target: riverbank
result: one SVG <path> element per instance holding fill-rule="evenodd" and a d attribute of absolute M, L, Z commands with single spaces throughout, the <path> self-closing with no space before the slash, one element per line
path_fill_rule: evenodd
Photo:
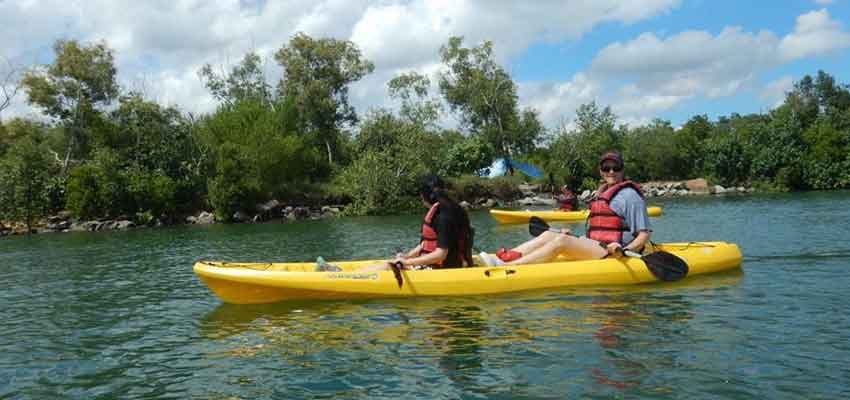
<path fill-rule="evenodd" d="M 492 184 L 484 179 L 475 181 L 457 181 L 454 186 L 453 194 L 463 207 L 470 210 L 498 208 L 511 208 L 537 206 L 556 207 L 556 201 L 550 189 L 541 184 L 530 184 L 518 181 L 502 181 Z M 220 223 L 210 211 L 202 211 L 179 220 L 168 222 L 152 219 L 142 223 L 127 216 L 110 219 L 89 220 L 85 221 L 73 218 L 69 212 L 64 211 L 32 224 L 31 234 L 94 231 L 124 230 L 143 227 L 154 227 L 179 224 L 209 224 Z M 316 220 L 341 216 L 345 213 L 346 204 L 312 205 L 292 205 L 275 200 L 256 205 L 252 213 L 241 211 L 231 216 L 234 223 L 259 223 L 274 222 L 283 223 L 299 220 Z M 642 185 L 646 198 L 721 195 L 743 195 L 755 192 L 754 188 L 741 186 L 728 188 L 718 185 L 711 185 L 703 178 L 682 181 L 658 181 L 648 182 Z M 0 222 L 0 236 L 22 235 L 28 233 L 26 224 L 19 222 Z M 578 195 L 581 209 L 596 195 L 595 191 L 586 190 Z"/>

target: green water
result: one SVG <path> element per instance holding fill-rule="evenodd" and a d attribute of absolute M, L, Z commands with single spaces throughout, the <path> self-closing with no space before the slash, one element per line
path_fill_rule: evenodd
<path fill-rule="evenodd" d="M 225 306 L 190 272 L 195 260 L 291 260 L 380 258 L 418 239 L 419 216 L 357 218 L 280 224 L 186 227 L 102 233 L 53 234 L 0 239 L 0 399 L 119 399 L 400 398 L 640 398 L 833 399 L 850 397 L 850 321 L 847 297 L 850 279 L 850 192 L 832 192 L 750 197 L 677 199 L 651 202 L 664 207 L 664 217 L 653 219 L 656 241 L 724 240 L 739 243 L 745 256 L 744 272 L 694 278 L 674 284 L 654 284 L 625 289 L 566 289 L 484 297 L 294 303 L 257 306 Z M 472 214 L 480 248 L 492 249 L 528 238 L 525 226 L 497 227 L 485 212 Z"/>

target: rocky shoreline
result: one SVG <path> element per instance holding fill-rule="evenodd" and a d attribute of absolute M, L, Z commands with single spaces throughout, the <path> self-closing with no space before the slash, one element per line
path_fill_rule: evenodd
<path fill-rule="evenodd" d="M 260 223 L 273 221 L 286 222 L 300 220 L 314 220 L 340 216 L 345 205 L 326 205 L 318 207 L 287 205 L 277 200 L 272 200 L 265 203 L 257 205 L 254 213 L 237 212 L 232 217 L 234 223 Z M 30 233 L 40 233 L 124 230 L 140 227 L 150 227 L 168 225 L 161 221 L 155 220 L 145 224 L 138 224 L 129 218 L 121 217 L 115 219 L 84 221 L 74 220 L 67 211 L 49 217 L 35 225 Z M 704 178 L 682 181 L 646 182 L 642 187 L 647 198 L 692 196 L 697 195 L 721 195 L 746 194 L 754 192 L 754 188 L 742 187 L 725 188 L 719 185 L 709 185 Z M 501 207 L 556 206 L 556 201 L 551 193 L 542 193 L 542 185 L 534 184 L 525 184 L 518 187 L 520 195 L 515 199 L 503 200 L 487 197 L 472 199 L 464 199 L 460 203 L 465 209 L 485 209 Z M 189 216 L 179 223 L 203 225 L 217 223 L 216 218 L 211 212 L 202 211 L 196 215 Z M 20 223 L 0 223 L 0 237 L 5 236 L 27 234 L 26 224 Z M 580 203 L 585 203 L 597 193 L 586 189 L 579 196 Z"/>

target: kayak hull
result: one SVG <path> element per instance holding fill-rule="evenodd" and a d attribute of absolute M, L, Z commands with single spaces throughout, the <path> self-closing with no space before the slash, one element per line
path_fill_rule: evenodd
<path fill-rule="evenodd" d="M 381 260 L 330 262 L 343 270 L 338 272 L 314 272 L 314 263 L 235 263 L 200 261 L 194 265 L 194 273 L 224 302 L 236 304 L 271 303 L 290 300 L 446 296 L 476 295 L 506 293 L 526 290 L 574 286 L 618 286 L 648 283 L 657 281 L 640 259 L 627 257 L 596 260 L 571 261 L 563 257 L 554 262 L 530 265 L 462 268 L 439 270 L 402 271 L 403 283 L 400 288 L 391 271 L 357 272 L 363 267 L 381 264 Z M 671 243 L 656 246 L 682 258 L 689 264 L 689 276 L 740 269 L 742 255 L 737 245 L 723 242 L 701 242 L 697 243 Z"/>
<path fill-rule="evenodd" d="M 498 223 L 507 224 L 528 223 L 532 216 L 536 216 L 546 221 L 584 222 L 589 215 L 589 210 L 571 211 L 543 210 L 534 210 L 514 211 L 491 209 L 490 214 Z M 650 217 L 657 217 L 662 215 L 662 207 L 653 206 L 647 207 L 647 211 Z"/>

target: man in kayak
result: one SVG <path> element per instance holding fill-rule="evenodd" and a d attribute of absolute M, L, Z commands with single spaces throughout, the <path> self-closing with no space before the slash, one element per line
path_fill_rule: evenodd
<path fill-rule="evenodd" d="M 587 224 L 587 237 L 574 236 L 569 229 L 562 229 L 560 233 L 548 231 L 510 250 L 501 249 L 495 257 L 483 252 L 479 255 L 486 265 L 513 265 L 538 263 L 552 261 L 560 254 L 568 254 L 570 258 L 579 260 L 600 259 L 617 253 L 620 248 L 637 252 L 641 252 L 650 239 L 651 229 L 643 195 L 638 185 L 624 178 L 624 162 L 622 157 L 617 151 L 609 151 L 602 155 L 599 162 L 599 171 L 604 183 L 599 188 L 596 196 L 590 203 L 590 213 Z"/>
<path fill-rule="evenodd" d="M 423 204 L 429 210 L 424 218 L 421 230 L 421 240 L 417 246 L 405 253 L 400 253 L 393 259 L 380 266 L 367 267 L 368 270 L 389 270 L 394 263 L 401 262 L 406 269 L 429 269 L 462 267 L 464 262 L 472 266 L 472 249 L 474 237 L 474 231 L 470 224 L 468 215 L 462 207 L 448 196 L 444 182 L 437 175 L 427 175 L 420 180 L 419 194 Z"/>

